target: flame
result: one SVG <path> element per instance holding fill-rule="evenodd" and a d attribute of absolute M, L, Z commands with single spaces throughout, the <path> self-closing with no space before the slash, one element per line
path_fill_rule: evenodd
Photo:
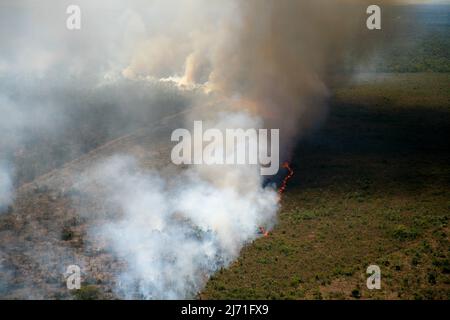
<path fill-rule="evenodd" d="M 281 196 L 284 192 L 287 186 L 288 181 L 291 179 L 294 174 L 294 172 L 291 168 L 289 163 L 287 162 L 286 162 L 282 164 L 282 167 L 288 170 L 288 173 L 283 180 L 281 185 L 278 191 L 279 196 L 281 201 Z"/>
<path fill-rule="evenodd" d="M 287 186 L 288 181 L 291 179 L 294 174 L 294 172 L 290 166 L 291 165 L 287 162 L 282 163 L 282 167 L 288 170 L 288 173 L 283 180 L 281 185 L 278 191 L 279 197 L 279 201 L 281 201 L 281 197 L 285 190 Z M 267 231 L 264 227 L 260 226 L 259 228 L 259 232 L 265 237 L 267 237 L 269 235 L 269 231 Z"/>
<path fill-rule="evenodd" d="M 270 234 L 269 233 L 264 227 L 260 226 L 259 229 L 260 233 L 265 237 L 266 237 Z"/>

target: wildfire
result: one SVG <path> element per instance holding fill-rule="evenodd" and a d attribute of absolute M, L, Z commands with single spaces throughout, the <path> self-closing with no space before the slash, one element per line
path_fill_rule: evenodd
<path fill-rule="evenodd" d="M 294 172 L 291 168 L 288 162 L 286 162 L 282 164 L 282 167 L 288 170 L 288 173 L 283 180 L 278 192 L 281 200 L 281 196 L 284 192 L 287 186 L 289 179 L 291 179 L 294 174 Z"/>
<path fill-rule="evenodd" d="M 288 170 L 288 173 L 283 180 L 281 185 L 278 191 L 279 197 L 279 202 L 281 199 L 281 197 L 285 190 L 287 186 L 288 181 L 291 179 L 294 174 L 294 172 L 290 166 L 288 162 L 286 162 L 282 164 L 282 167 Z M 269 235 L 269 231 L 267 231 L 264 227 L 260 226 L 259 229 L 260 233 L 265 237 L 267 237 Z"/>

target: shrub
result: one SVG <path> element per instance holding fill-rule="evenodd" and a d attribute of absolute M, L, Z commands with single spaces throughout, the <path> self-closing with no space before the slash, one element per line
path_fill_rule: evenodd
<path fill-rule="evenodd" d="M 361 294 L 359 289 L 357 288 L 356 288 L 352 290 L 351 295 L 353 298 L 357 299 L 361 298 Z"/>
<path fill-rule="evenodd" d="M 72 230 L 68 227 L 64 227 L 62 231 L 61 238 L 64 241 L 68 241 L 72 239 L 73 239 L 74 234 Z"/>
<path fill-rule="evenodd" d="M 101 297 L 99 289 L 94 285 L 85 285 L 87 286 L 83 286 L 79 289 L 72 292 L 76 300 L 96 300 L 101 299 Z"/>
<path fill-rule="evenodd" d="M 418 233 L 415 229 L 409 228 L 403 225 L 399 225 L 394 229 L 393 233 L 393 237 L 397 239 L 402 241 L 415 239 L 417 237 Z"/>

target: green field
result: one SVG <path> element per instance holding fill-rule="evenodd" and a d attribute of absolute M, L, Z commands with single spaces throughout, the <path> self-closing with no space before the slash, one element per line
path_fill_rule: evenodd
<path fill-rule="evenodd" d="M 300 138 L 294 152 L 291 165 L 295 172 L 283 196 L 276 225 L 267 237 L 261 237 L 244 247 L 237 260 L 211 277 L 198 299 L 450 299 L 450 244 L 448 223 L 450 210 L 450 6 L 399 7 L 385 9 L 394 20 L 395 33 L 386 32 L 387 41 L 376 42 L 363 60 L 349 57 L 349 65 L 344 64 L 332 71 L 339 73 L 330 89 L 329 112 L 325 122 L 314 132 Z M 29 277 L 38 285 L 38 297 L 62 299 L 118 299 L 113 290 L 118 272 L 123 267 L 105 244 L 98 246 L 87 236 L 92 223 L 102 225 L 103 203 L 86 197 L 93 188 L 80 193 L 71 180 L 98 161 L 115 154 L 129 154 L 143 160 L 144 165 L 165 172 L 171 149 L 162 137 L 166 137 L 198 98 L 195 92 L 182 92 L 168 83 L 138 85 L 128 80 L 123 83 L 131 99 L 121 99 L 119 87 L 105 86 L 99 94 L 96 90 L 71 90 L 72 104 L 62 101 L 54 120 L 62 121 L 60 134 L 44 128 L 29 128 L 17 143 L 14 129 L 0 140 L 0 149 L 9 151 L 8 162 L 15 165 L 14 180 L 17 191 L 16 201 L 0 217 L 0 257 L 7 268 L 0 273 L 0 296 L 10 299 L 30 297 Z M 82 289 L 73 293 L 67 292 L 65 281 L 60 281 L 60 260 L 39 262 L 50 254 L 49 246 L 62 257 L 73 252 L 87 261 L 89 276 L 83 283 Z M 381 290 L 368 290 L 366 268 L 373 263 L 381 268 Z M 43 86 L 42 95 L 66 97 L 64 88 Z M 10 91 L 19 96 L 35 85 L 25 81 L 17 92 L 11 86 Z M 77 207 L 89 206 L 89 212 L 78 215 Z"/>
<path fill-rule="evenodd" d="M 298 145 L 293 162 L 295 176 L 290 182 L 278 217 L 279 221 L 270 236 L 261 238 L 246 247 L 237 261 L 214 276 L 200 295 L 201 299 L 337 299 L 450 299 L 450 248 L 448 224 L 450 204 L 450 155 L 449 151 L 450 121 L 450 73 L 393 74 L 363 75 L 360 80 L 342 89 L 336 88 L 327 122 L 319 131 Z M 366 269 L 371 263 L 381 267 L 381 290 L 368 290 L 366 286 Z"/>

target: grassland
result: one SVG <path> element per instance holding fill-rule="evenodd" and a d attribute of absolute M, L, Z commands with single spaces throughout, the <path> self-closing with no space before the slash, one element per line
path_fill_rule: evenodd
<path fill-rule="evenodd" d="M 382 50 L 367 70 L 374 73 L 360 74 L 353 82 L 333 88 L 328 120 L 316 133 L 303 139 L 297 147 L 292 165 L 296 172 L 283 198 L 277 224 L 270 236 L 261 238 L 245 247 L 237 262 L 212 277 L 199 297 L 205 299 L 259 298 L 264 299 L 450 299 L 450 248 L 448 224 L 450 204 L 450 156 L 448 139 L 450 128 L 450 26 L 448 18 L 450 8 L 423 8 L 420 18 L 427 23 L 419 34 L 416 29 L 406 29 L 394 46 Z M 149 124 L 160 113 L 140 111 L 140 105 L 124 114 L 110 100 L 90 106 L 88 98 L 75 101 L 85 108 L 69 108 L 60 112 L 66 115 L 65 131 L 60 137 L 48 132 L 33 132 L 9 161 L 16 166 L 16 186 L 43 181 L 42 175 L 71 161 L 92 150 L 77 165 L 82 166 L 96 159 L 95 155 L 116 151 L 138 150 L 135 139 L 128 139 L 105 148 L 97 147 Z M 28 185 L 31 196 L 23 192 L 24 202 L 19 201 L 14 211 L 18 217 L 34 216 L 39 223 L 3 215 L 0 225 L 3 229 L 2 244 L 16 250 L 17 244 L 11 234 L 36 244 L 36 250 L 46 251 L 49 242 L 36 241 L 40 236 L 64 247 L 60 242 L 67 242 L 81 253 L 84 249 L 80 240 L 85 226 L 75 226 L 75 232 L 64 226 L 73 213 L 63 193 L 59 198 L 37 186 Z M 156 96 L 154 105 L 160 105 L 174 113 L 184 108 L 184 99 L 167 87 L 152 91 L 149 87 L 149 96 Z M 79 299 L 112 298 L 111 294 L 104 295 L 98 283 L 107 280 L 93 277 L 89 284 L 73 297 Z M 381 267 L 382 290 L 369 291 L 366 287 L 366 267 L 375 263 Z M 109 271 L 117 269 L 104 252 L 89 251 L 91 268 Z M 28 276 L 34 269 L 41 279 L 39 265 L 31 264 L 28 252 L 11 255 L 13 261 L 25 271 L 21 276 Z M 42 272 L 49 283 L 65 294 L 59 298 L 67 298 L 65 288 L 53 283 L 55 278 L 44 268 Z M 30 295 L 26 288 L 18 287 L 17 296 Z M 11 273 L 16 284 L 22 282 L 17 273 Z M 63 181 L 67 168 L 56 174 Z M 140 149 L 151 151 L 151 147 L 143 143 Z M 160 90 L 164 93 L 161 98 L 154 94 Z M 130 96 L 138 95 L 130 88 Z M 88 109 L 90 118 L 84 117 Z"/>
<path fill-rule="evenodd" d="M 296 174 L 290 182 L 280 210 L 278 223 L 270 236 L 261 238 L 246 247 L 237 261 L 230 267 L 221 271 L 210 280 L 200 297 L 206 299 L 258 298 L 263 299 L 450 299 L 450 248 L 448 224 L 450 204 L 450 155 L 449 151 L 450 121 L 450 73 L 417 73 L 412 74 L 379 74 L 375 76 L 365 75 L 358 81 L 341 89 L 336 89 L 332 99 L 328 121 L 321 130 L 298 145 L 293 162 Z M 371 263 L 381 267 L 381 290 L 368 290 L 366 286 L 366 269 Z"/>

